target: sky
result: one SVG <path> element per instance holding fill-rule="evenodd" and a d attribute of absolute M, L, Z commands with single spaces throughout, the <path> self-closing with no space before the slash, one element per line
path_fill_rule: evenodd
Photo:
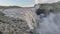
<path fill-rule="evenodd" d="M 24 6 L 33 6 L 34 4 L 34 0 L 0 0 L 0 5 L 1 5 L 5 6 L 3 5 L 10 6 L 8 5 L 14 6 L 12 5 Z"/>
<path fill-rule="evenodd" d="M 60 0 L 0 0 L 0 5 L 5 6 L 14 6 L 14 5 L 18 6 L 27 7 L 34 6 L 34 4 L 43 3 L 51 3 L 55 2 L 60 1 Z"/>

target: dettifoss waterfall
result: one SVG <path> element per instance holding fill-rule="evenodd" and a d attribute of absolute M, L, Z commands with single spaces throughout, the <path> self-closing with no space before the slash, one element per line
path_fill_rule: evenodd
<path fill-rule="evenodd" d="M 39 19 L 39 25 L 38 28 L 36 29 L 37 33 L 39 33 L 39 34 L 60 34 L 60 12 L 58 12 L 56 11 L 56 12 L 53 12 L 53 11 L 46 11 L 46 12 L 42 12 L 41 14 L 38 15 L 38 19 Z M 3 11 L 6 15 L 9 15 L 9 16 L 19 16 L 19 13 L 20 11 L 24 11 L 24 9 L 23 8 L 21 9 L 20 7 L 19 9 L 6 9 L 5 11 Z M 25 9 L 27 10 L 26 8 Z M 18 11 L 18 12 L 17 11 Z M 57 12 L 57 13 L 56 12 Z M 16 15 L 15 15 L 16 14 Z"/>

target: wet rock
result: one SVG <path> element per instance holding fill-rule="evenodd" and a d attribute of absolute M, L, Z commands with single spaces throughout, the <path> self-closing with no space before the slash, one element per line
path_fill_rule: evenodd
<path fill-rule="evenodd" d="M 37 9 L 36 12 L 37 15 L 39 15 L 43 13 L 44 13 L 45 10 L 43 9 Z"/>
<path fill-rule="evenodd" d="M 4 33 L 0 31 L 0 34 L 2 34 Z"/>
<path fill-rule="evenodd" d="M 0 15 L 2 16 L 6 15 L 4 13 L 0 11 Z"/>

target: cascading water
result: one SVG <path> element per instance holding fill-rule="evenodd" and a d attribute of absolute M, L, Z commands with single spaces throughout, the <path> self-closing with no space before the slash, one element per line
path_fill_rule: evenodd
<path fill-rule="evenodd" d="M 39 23 L 39 27 L 36 29 L 37 33 L 42 34 L 60 34 L 60 13 L 56 13 L 48 10 L 46 10 L 46 13 L 44 10 L 44 14 L 42 11 L 40 15 L 38 15 L 39 21 L 40 19 Z M 23 9 L 29 10 L 26 8 L 18 8 L 20 9 L 16 8 L 14 9 L 6 9 L 3 11 L 1 11 L 7 15 L 7 16 L 12 17 L 17 17 L 15 18 L 19 17 L 21 11 L 26 11 Z M 38 6 L 35 7 L 37 8 L 30 8 L 34 11 L 40 7 Z M 18 11 L 18 12 L 17 13 L 17 11 Z M 57 11 L 56 10 L 56 12 L 57 12 Z"/>
<path fill-rule="evenodd" d="M 49 12 L 49 11 L 48 12 L 45 12 L 46 14 L 43 13 L 42 14 L 38 15 L 40 20 L 39 27 L 37 28 L 37 31 L 39 34 L 60 34 L 60 13 L 53 13 L 53 12 Z M 47 14 L 47 15 L 46 14 Z M 45 15 L 45 16 L 44 16 Z"/>

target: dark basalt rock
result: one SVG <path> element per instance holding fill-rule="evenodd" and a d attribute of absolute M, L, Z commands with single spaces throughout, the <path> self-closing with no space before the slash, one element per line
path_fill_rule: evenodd
<path fill-rule="evenodd" d="M 43 9 L 37 9 L 36 12 L 37 15 L 41 15 L 39 14 L 44 13 L 45 10 Z"/>
<path fill-rule="evenodd" d="M 0 11 L 0 15 L 2 16 L 6 15 L 4 13 Z"/>
<path fill-rule="evenodd" d="M 0 34 L 4 34 L 1 32 L 0 30 Z"/>

